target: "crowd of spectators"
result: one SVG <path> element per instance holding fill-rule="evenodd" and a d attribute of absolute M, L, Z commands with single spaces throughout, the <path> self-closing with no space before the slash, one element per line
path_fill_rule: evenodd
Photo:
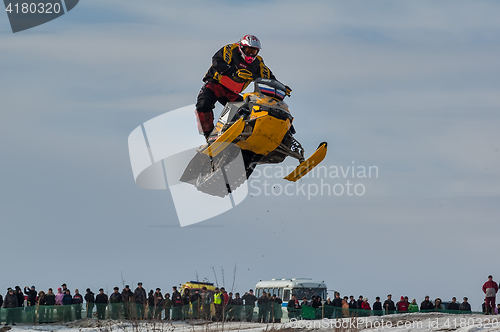
<path fill-rule="evenodd" d="M 462 303 L 458 303 L 456 297 L 453 297 L 451 301 L 445 306 L 440 298 L 436 298 L 432 303 L 429 296 L 425 296 L 425 299 L 419 305 L 414 297 L 410 303 L 408 296 L 402 296 L 398 302 L 394 302 L 390 293 L 383 303 L 378 295 L 371 305 L 367 298 L 360 295 L 356 301 L 353 295 L 341 297 L 340 292 L 335 292 L 333 301 L 328 297 L 324 304 L 326 306 L 330 306 L 334 308 L 339 308 L 337 312 L 343 312 L 342 316 L 349 316 L 349 314 L 358 310 L 363 310 L 372 311 L 376 314 L 387 314 L 417 312 L 438 311 L 442 310 L 470 312 L 472 311 L 467 297 L 464 297 Z M 301 304 L 294 296 L 288 304 L 288 308 L 299 309 L 304 305 L 315 307 L 315 301 L 309 302 L 304 298 Z"/>
<path fill-rule="evenodd" d="M 106 319 L 106 309 L 110 319 L 155 319 L 178 320 L 189 318 L 224 320 L 252 320 L 255 306 L 258 305 L 258 322 L 280 322 L 282 317 L 282 300 L 274 294 L 264 292 L 258 299 L 251 289 L 242 296 L 238 293 L 227 292 L 223 287 L 208 292 L 205 286 L 200 290 L 196 289 L 191 293 L 189 289 L 184 289 L 182 295 L 174 285 L 171 293 L 162 294 L 161 289 L 151 290 L 147 293 L 140 281 L 133 292 L 127 284 L 121 291 L 117 286 L 109 296 L 101 288 L 96 296 L 88 287 L 84 296 L 75 288 L 73 296 L 65 283 L 58 288 L 56 294 L 50 287 L 47 292 L 36 290 L 35 286 L 9 288 L 4 298 L 0 295 L 0 307 L 10 309 L 26 306 L 26 313 L 33 315 L 33 308 L 43 306 L 63 306 L 74 305 L 74 319 L 82 319 L 82 307 L 89 318 L 94 316 L 94 307 L 98 319 Z M 333 301 L 329 296 L 326 300 L 314 295 L 310 300 L 305 296 L 301 302 L 294 293 L 286 305 L 289 318 L 300 318 L 305 307 L 314 309 L 318 318 L 348 317 L 366 312 L 371 312 L 376 315 L 447 310 L 451 311 L 468 312 L 472 311 L 467 297 L 463 297 L 463 302 L 458 303 L 455 296 L 445 304 L 439 297 L 432 301 L 428 295 L 419 305 L 414 297 L 410 302 L 408 296 L 402 296 L 396 304 L 389 293 L 383 303 L 378 295 L 371 304 L 367 298 L 360 295 L 356 301 L 353 295 L 341 297 L 340 292 L 335 292 Z M 484 314 L 498 314 L 500 306 L 495 307 L 496 294 L 499 287 L 490 274 L 482 289 L 485 294 L 483 309 Z M 7 314 L 5 324 L 15 324 L 15 317 L 11 314 Z M 48 311 L 42 311 L 39 315 L 44 318 L 52 319 Z M 58 312 L 64 320 L 69 319 L 65 310 Z M 213 305 L 215 315 L 210 311 Z"/>

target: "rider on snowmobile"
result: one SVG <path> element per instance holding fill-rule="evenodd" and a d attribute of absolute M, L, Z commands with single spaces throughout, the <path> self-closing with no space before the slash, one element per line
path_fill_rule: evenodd
<path fill-rule="evenodd" d="M 213 110 L 217 101 L 224 105 L 228 102 L 241 101 L 243 100 L 239 93 L 243 91 L 257 77 L 276 79 L 269 68 L 265 65 L 261 56 L 257 55 L 262 47 L 259 39 L 252 35 L 246 35 L 237 43 L 229 44 L 221 48 L 212 58 L 212 65 L 203 79 L 205 83 L 201 89 L 198 96 L 196 106 L 196 114 L 200 131 L 207 139 L 214 127 L 214 119 Z M 287 85 L 287 95 L 292 91 Z"/>

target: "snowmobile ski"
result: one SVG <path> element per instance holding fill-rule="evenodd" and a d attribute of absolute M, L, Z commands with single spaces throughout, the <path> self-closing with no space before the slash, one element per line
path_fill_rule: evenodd
<path fill-rule="evenodd" d="M 327 151 L 327 142 L 322 142 L 314 153 L 306 160 L 302 162 L 288 175 L 283 178 L 289 181 L 295 182 L 304 176 L 316 166 L 325 158 Z"/>
<path fill-rule="evenodd" d="M 245 122 L 243 118 L 240 118 L 212 143 L 202 150 L 201 152 L 212 157 L 216 156 L 221 152 L 236 138 L 242 133 L 245 125 Z"/>

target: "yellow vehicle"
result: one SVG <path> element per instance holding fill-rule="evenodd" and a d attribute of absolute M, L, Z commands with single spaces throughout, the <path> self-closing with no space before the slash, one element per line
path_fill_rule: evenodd
<path fill-rule="evenodd" d="M 206 287 L 208 292 L 212 293 L 215 291 L 215 287 L 213 283 L 207 283 L 195 281 L 188 281 L 181 286 L 180 291 L 181 295 L 184 295 L 184 291 L 185 289 L 189 289 L 190 295 L 194 294 L 197 289 L 201 294 L 203 286 L 204 287 Z"/>
<path fill-rule="evenodd" d="M 254 92 L 243 94 L 244 101 L 227 103 L 222 112 L 214 129 L 208 139 L 208 143 L 200 148 L 197 154 L 192 158 L 179 180 L 191 184 L 201 191 L 214 196 L 224 197 L 248 179 L 257 165 L 271 163 L 280 163 L 288 156 L 295 158 L 299 161 L 299 165 L 283 179 L 295 182 L 309 172 L 325 158 L 327 151 L 327 142 L 322 142 L 314 153 L 306 160 L 304 156 L 304 150 L 299 142 L 292 135 L 296 133 L 293 124 L 293 118 L 284 99 L 288 94 L 286 86 L 274 79 L 257 78 L 254 82 L 255 87 Z M 222 178 L 225 182 L 225 186 L 220 186 Z"/>
<path fill-rule="evenodd" d="M 183 307 L 183 313 L 184 317 L 196 318 L 211 317 L 215 312 L 211 301 L 205 303 L 202 298 L 202 301 L 198 303 L 190 303 L 188 307 Z M 205 286 L 209 294 L 208 297 L 211 299 L 215 291 L 215 287 L 213 283 L 209 283 L 194 281 L 188 281 L 181 286 L 180 291 L 182 297 L 188 289 L 190 295 L 194 294 L 197 289 L 202 297 L 203 292 L 202 289 Z"/>

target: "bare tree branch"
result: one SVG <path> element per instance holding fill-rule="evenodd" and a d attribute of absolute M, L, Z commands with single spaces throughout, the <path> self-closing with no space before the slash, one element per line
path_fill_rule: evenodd
<path fill-rule="evenodd" d="M 222 280 L 222 284 L 224 288 L 225 286 L 225 280 L 224 269 L 221 265 Z"/>
<path fill-rule="evenodd" d="M 212 265 L 211 269 L 212 268 L 214 275 L 217 288 L 218 286 L 218 282 L 215 269 Z"/>
<path fill-rule="evenodd" d="M 234 292 L 235 290 L 235 286 L 236 274 L 237 266 L 235 262 L 234 266 L 233 275 L 233 281 L 231 289 L 231 292 Z"/>

